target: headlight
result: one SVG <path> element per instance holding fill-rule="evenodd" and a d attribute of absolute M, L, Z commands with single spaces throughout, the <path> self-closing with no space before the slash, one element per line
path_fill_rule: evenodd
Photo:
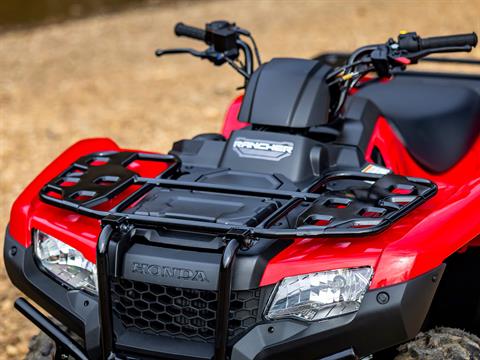
<path fill-rule="evenodd" d="M 369 286 L 373 272 L 372 267 L 363 267 L 359 268 L 344 269 L 313 273 L 285 278 L 279 284 L 268 308 L 266 318 L 270 320 L 286 318 L 296 318 L 308 321 L 313 321 L 325 319 L 358 311 L 363 297 Z"/>
<path fill-rule="evenodd" d="M 55 238 L 38 230 L 34 230 L 34 249 L 35 255 L 43 268 L 62 282 L 76 289 L 82 289 L 92 293 L 97 294 L 97 272 L 96 265 L 86 259 L 79 251 Z"/>

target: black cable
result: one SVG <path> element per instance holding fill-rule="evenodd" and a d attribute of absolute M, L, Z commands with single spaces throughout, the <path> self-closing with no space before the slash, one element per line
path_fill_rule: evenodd
<path fill-rule="evenodd" d="M 247 81 L 250 77 L 246 71 L 240 67 L 232 60 L 227 57 L 225 57 L 225 59 L 229 65 L 245 78 Z"/>
<path fill-rule="evenodd" d="M 253 62 L 251 49 L 249 45 L 242 40 L 238 38 L 237 43 L 237 44 L 244 54 L 244 58 L 245 62 L 244 70 L 248 75 L 247 80 L 249 77 L 253 72 Z"/>
<path fill-rule="evenodd" d="M 361 64 L 365 61 L 362 60 L 360 60 L 356 62 L 349 65 L 345 65 L 337 68 L 332 72 L 329 74 L 328 75 L 326 79 L 327 81 L 336 76 L 342 72 L 347 70 L 348 69 Z"/>
<path fill-rule="evenodd" d="M 248 33 L 247 37 L 251 40 L 254 50 L 256 58 L 259 67 L 262 63 L 260 58 L 260 54 L 256 43 L 253 36 L 249 33 Z"/>

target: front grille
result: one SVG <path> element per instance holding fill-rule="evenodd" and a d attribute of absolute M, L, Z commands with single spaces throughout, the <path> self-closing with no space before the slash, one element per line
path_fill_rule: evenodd
<path fill-rule="evenodd" d="M 123 279 L 114 279 L 112 283 L 112 295 L 113 313 L 120 321 L 124 327 L 145 333 L 172 337 L 201 342 L 214 342 L 215 336 L 217 301 L 217 293 L 213 291 L 180 288 L 151 284 Z M 237 336 L 253 326 L 257 321 L 260 299 L 260 289 L 240 291 L 232 291 L 229 326 L 229 339 Z"/>

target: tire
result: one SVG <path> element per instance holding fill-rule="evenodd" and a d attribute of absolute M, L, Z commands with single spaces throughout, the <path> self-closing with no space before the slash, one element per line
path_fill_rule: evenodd
<path fill-rule="evenodd" d="M 415 339 L 408 343 L 403 345 L 398 348 L 398 354 L 394 360 L 480 360 L 480 339 L 474 335 L 458 329 L 439 327 L 418 335 Z M 41 331 L 39 334 L 32 337 L 29 344 L 29 351 L 24 360 L 53 360 L 55 355 L 55 345 L 53 341 Z"/>
<path fill-rule="evenodd" d="M 43 332 L 39 332 L 39 333 L 31 338 L 29 344 L 29 348 L 28 352 L 25 357 L 25 360 L 55 360 L 56 347 L 54 342 Z M 79 344 L 83 346 L 83 340 L 77 335 L 68 330 L 63 326 L 59 323 L 55 321 L 56 324 L 58 325 L 71 336 L 71 338 Z M 64 359 L 73 360 L 75 358 L 69 356 Z"/>
<path fill-rule="evenodd" d="M 439 327 L 417 335 L 415 339 L 408 343 L 403 345 L 398 348 L 398 354 L 394 360 L 444 360 L 448 359 L 457 360 L 480 360 L 480 339 L 474 335 L 458 329 Z"/>
<path fill-rule="evenodd" d="M 25 357 L 25 360 L 50 360 L 54 359 L 55 353 L 55 344 L 47 335 L 42 332 L 32 337 L 29 343 L 29 348 L 28 352 Z"/>

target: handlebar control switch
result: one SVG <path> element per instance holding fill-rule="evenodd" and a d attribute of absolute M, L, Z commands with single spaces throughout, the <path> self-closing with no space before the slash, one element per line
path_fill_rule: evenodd
<path fill-rule="evenodd" d="M 206 24 L 206 30 L 205 41 L 208 45 L 213 46 L 214 50 L 219 53 L 223 53 L 227 57 L 233 60 L 239 56 L 239 52 L 237 43 L 238 37 L 238 33 L 235 24 L 226 21 L 220 20 L 222 21 L 216 21 Z"/>
<path fill-rule="evenodd" d="M 401 33 L 398 37 L 398 44 L 400 49 L 405 50 L 411 52 L 415 52 L 420 50 L 420 36 L 418 36 L 416 32 L 410 32 L 406 33 Z"/>
<path fill-rule="evenodd" d="M 389 50 L 387 46 L 379 46 L 377 49 L 373 50 L 370 56 L 371 61 L 379 77 L 391 77 L 390 68 L 390 55 Z"/>

